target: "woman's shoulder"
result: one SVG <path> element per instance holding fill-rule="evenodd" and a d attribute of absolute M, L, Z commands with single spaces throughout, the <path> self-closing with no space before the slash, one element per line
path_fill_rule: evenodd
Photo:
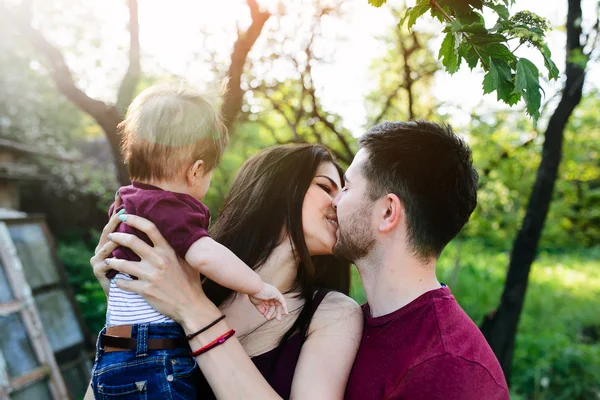
<path fill-rule="evenodd" d="M 323 299 L 321 304 L 327 308 L 341 309 L 347 311 L 361 311 L 361 306 L 353 299 L 347 295 L 337 291 L 328 291 Z"/>
<path fill-rule="evenodd" d="M 311 321 L 308 331 L 309 335 L 314 331 L 326 328 L 332 328 L 347 329 L 358 324 L 362 327 L 363 315 L 361 306 L 354 300 L 350 297 L 342 293 L 335 291 L 329 291 L 325 296 L 316 310 Z"/>

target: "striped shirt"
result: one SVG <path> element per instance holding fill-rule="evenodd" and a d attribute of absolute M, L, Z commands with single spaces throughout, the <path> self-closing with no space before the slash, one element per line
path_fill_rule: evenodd
<path fill-rule="evenodd" d="M 116 279 L 133 280 L 130 276 L 119 273 L 115 278 L 111 280 L 108 300 L 108 304 L 106 320 L 106 325 L 110 326 L 136 324 L 145 324 L 173 322 L 173 320 L 155 310 L 139 294 L 131 292 L 125 291 L 116 286 Z"/>

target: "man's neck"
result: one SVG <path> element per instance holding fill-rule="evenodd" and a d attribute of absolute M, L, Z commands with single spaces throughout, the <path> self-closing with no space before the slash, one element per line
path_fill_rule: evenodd
<path fill-rule="evenodd" d="M 396 249 L 386 251 L 376 250 L 366 258 L 355 263 L 360 274 L 372 317 L 377 317 L 391 313 L 407 305 L 426 292 L 440 288 L 441 286 L 435 275 L 435 259 L 425 263 L 406 251 Z"/>

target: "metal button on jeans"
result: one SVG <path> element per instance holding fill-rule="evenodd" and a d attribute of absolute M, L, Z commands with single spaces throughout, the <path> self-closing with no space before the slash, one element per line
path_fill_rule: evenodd
<path fill-rule="evenodd" d="M 173 379 L 173 375 L 168 375 L 167 378 L 168 381 L 171 382 L 172 382 L 174 378 Z"/>

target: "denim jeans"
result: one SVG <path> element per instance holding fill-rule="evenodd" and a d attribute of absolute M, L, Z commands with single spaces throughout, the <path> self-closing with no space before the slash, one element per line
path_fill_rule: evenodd
<path fill-rule="evenodd" d="M 96 400 L 137 400 L 164 399 L 175 400 L 196 398 L 196 385 L 199 379 L 199 369 L 194 359 L 187 348 L 164 350 L 148 350 L 148 339 L 180 338 L 185 336 L 181 327 L 174 323 L 164 323 L 162 324 L 147 324 L 133 325 L 131 337 L 137 339 L 137 349 L 111 352 L 104 352 L 98 340 L 95 362 L 92 372 L 92 388 Z M 100 332 L 105 333 L 106 327 Z"/>

